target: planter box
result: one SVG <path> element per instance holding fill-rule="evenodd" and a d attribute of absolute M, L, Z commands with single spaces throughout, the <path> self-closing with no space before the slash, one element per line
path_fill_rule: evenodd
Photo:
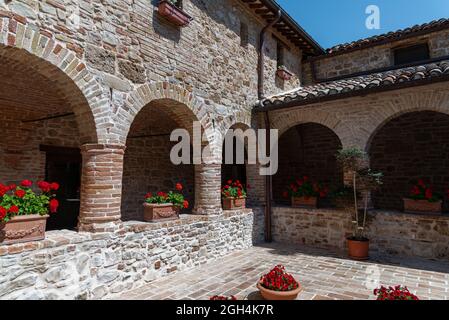
<path fill-rule="evenodd" d="M 295 300 L 299 294 L 302 290 L 302 288 L 300 284 L 299 284 L 297 289 L 290 291 L 285 291 L 283 292 L 279 291 L 275 291 L 264 288 L 261 282 L 257 282 L 257 288 L 259 289 L 260 293 L 264 299 L 270 301 L 291 300 Z"/>
<path fill-rule="evenodd" d="M 278 77 L 286 81 L 290 80 L 291 79 L 293 75 L 288 71 L 284 69 L 278 69 L 276 73 Z"/>
<path fill-rule="evenodd" d="M 308 208 L 317 208 L 317 200 L 319 200 L 315 197 L 292 197 L 292 207 L 297 208 L 305 207 Z"/>
<path fill-rule="evenodd" d="M 223 198 L 223 210 L 230 210 L 245 209 L 246 207 L 246 198 Z"/>
<path fill-rule="evenodd" d="M 184 27 L 188 25 L 192 19 L 191 17 L 182 10 L 176 6 L 167 1 L 163 0 L 159 2 L 158 9 L 159 14 L 176 26 Z"/>
<path fill-rule="evenodd" d="M 442 212 L 442 201 L 434 202 L 429 202 L 426 200 L 417 200 L 409 199 L 405 198 L 404 200 L 403 198 L 404 204 L 404 211 L 407 213 L 412 213 L 429 214 L 436 215 L 434 214 L 440 215 Z"/>
<path fill-rule="evenodd" d="M 144 203 L 144 222 L 151 222 L 166 221 L 179 219 L 179 208 L 170 203 L 166 204 L 152 204 Z"/>
<path fill-rule="evenodd" d="M 12 218 L 9 222 L 0 224 L 0 243 L 5 244 L 10 244 L 26 242 L 33 241 L 44 240 L 45 238 L 46 221 L 49 216 L 47 215 L 43 216 L 39 215 L 27 215 L 25 216 L 16 216 Z"/>

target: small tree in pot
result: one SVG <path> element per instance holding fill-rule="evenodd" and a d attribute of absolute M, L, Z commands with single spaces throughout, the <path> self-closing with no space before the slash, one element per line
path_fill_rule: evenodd
<path fill-rule="evenodd" d="M 348 238 L 349 256 L 354 259 L 361 260 L 365 260 L 369 258 L 369 240 L 365 234 L 367 219 L 368 205 L 370 192 L 378 188 L 382 183 L 383 174 L 379 172 L 375 172 L 369 168 L 369 159 L 367 154 L 363 151 L 357 148 L 341 149 L 337 155 L 337 160 L 343 167 L 353 191 L 354 216 L 353 223 L 354 227 L 352 236 Z M 360 213 L 358 200 L 361 193 L 364 204 Z"/>

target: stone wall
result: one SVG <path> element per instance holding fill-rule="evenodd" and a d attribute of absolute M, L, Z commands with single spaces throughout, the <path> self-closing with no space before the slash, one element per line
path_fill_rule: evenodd
<path fill-rule="evenodd" d="M 371 163 L 373 169 L 384 173 L 383 184 L 379 190 L 373 194 L 374 205 L 379 208 L 401 210 L 403 209 L 403 198 L 409 196 L 412 186 L 416 185 L 419 179 L 423 179 L 428 185 L 433 187 L 433 191 L 445 197 L 449 186 L 449 165 L 448 161 L 449 155 L 449 116 L 445 114 L 424 111 L 405 114 L 390 121 L 380 128 L 372 138 L 369 148 Z M 448 209 L 446 200 L 444 210 Z"/>
<path fill-rule="evenodd" d="M 449 216 L 433 216 L 406 214 L 400 212 L 375 210 L 369 213 L 367 235 L 370 240 L 370 254 L 375 255 L 390 255 L 416 257 L 447 260 L 449 256 L 449 250 L 447 244 L 449 240 Z M 345 211 L 320 209 L 304 209 L 284 207 L 273 207 L 273 240 L 290 244 L 303 244 L 340 251 L 346 251 L 346 237 L 352 233 L 351 215 Z"/>
<path fill-rule="evenodd" d="M 314 62 L 315 66 L 316 74 L 317 79 L 325 79 L 343 76 L 375 69 L 389 67 L 394 65 L 394 57 L 393 50 L 394 48 L 423 43 L 428 43 L 429 47 L 430 58 L 437 58 L 449 55 L 449 43 L 448 41 L 449 31 L 444 30 L 442 31 L 434 32 L 423 36 L 415 37 L 399 41 L 359 50 L 351 52 L 333 55 L 324 58 L 320 58 Z M 303 68 L 306 70 L 310 69 L 310 62 L 307 62 Z M 305 77 L 305 82 L 310 81 L 312 77 Z"/>
<path fill-rule="evenodd" d="M 226 212 L 219 216 L 184 216 L 178 221 L 151 224 L 127 222 L 121 232 L 96 234 L 61 231 L 47 232 L 47 240 L 0 247 L 0 299 L 97 299 L 110 297 L 125 290 L 135 288 L 177 271 L 196 266 L 236 250 L 241 250 L 253 246 L 253 214 L 251 210 Z"/>

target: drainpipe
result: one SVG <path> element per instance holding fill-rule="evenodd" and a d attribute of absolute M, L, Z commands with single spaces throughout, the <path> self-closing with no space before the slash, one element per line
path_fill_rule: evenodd
<path fill-rule="evenodd" d="M 280 20 L 283 12 L 279 10 L 274 20 L 262 29 L 260 35 L 259 45 L 258 68 L 258 99 L 260 103 L 264 97 L 264 51 L 265 33 L 276 24 Z M 272 242 L 271 221 L 271 211 L 272 213 L 271 205 L 272 183 L 272 177 L 268 174 L 265 179 L 265 242 Z M 266 151 L 270 150 L 271 145 L 269 128 L 270 130 L 270 121 L 269 117 L 268 112 L 264 113 L 265 124 L 266 134 L 267 132 L 266 141 Z"/>

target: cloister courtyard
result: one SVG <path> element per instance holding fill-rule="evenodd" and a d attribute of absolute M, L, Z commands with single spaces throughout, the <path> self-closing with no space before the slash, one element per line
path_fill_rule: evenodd
<path fill-rule="evenodd" d="M 375 300 L 373 290 L 381 285 L 394 285 L 401 284 L 406 286 L 423 300 L 449 300 L 449 262 L 436 262 L 417 258 L 402 259 L 384 256 L 373 257 L 369 262 L 359 262 L 347 259 L 344 254 L 340 254 L 305 246 L 298 246 L 274 244 L 257 245 L 252 248 L 230 254 L 213 262 L 208 263 L 189 270 L 182 271 L 175 274 L 153 282 L 140 288 L 117 295 L 111 299 L 144 300 L 206 300 L 215 295 L 235 296 L 239 300 L 263 300 L 256 286 L 260 276 L 270 270 L 274 265 L 283 264 L 303 286 L 303 292 L 298 296 L 297 300 Z"/>

